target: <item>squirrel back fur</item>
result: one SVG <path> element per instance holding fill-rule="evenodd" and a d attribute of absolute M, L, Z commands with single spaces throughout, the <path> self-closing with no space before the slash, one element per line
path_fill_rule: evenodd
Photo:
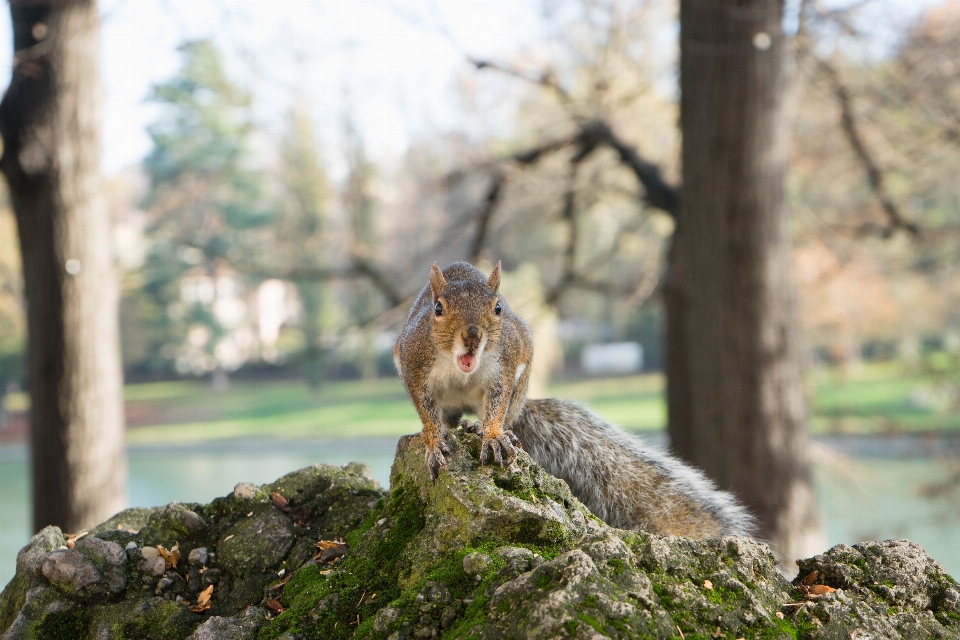
<path fill-rule="evenodd" d="M 573 494 L 603 521 L 614 527 L 701 539 L 730 535 L 751 535 L 755 527 L 753 518 L 732 494 L 720 490 L 700 471 L 665 452 L 647 445 L 639 439 L 575 403 L 556 399 L 528 399 L 511 428 L 531 457 L 549 473 L 567 482 Z"/>

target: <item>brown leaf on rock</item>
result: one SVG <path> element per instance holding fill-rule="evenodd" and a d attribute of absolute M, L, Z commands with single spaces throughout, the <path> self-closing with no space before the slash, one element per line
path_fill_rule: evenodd
<path fill-rule="evenodd" d="M 177 544 L 169 550 L 165 549 L 162 545 L 157 545 L 157 549 L 161 557 L 163 557 L 166 563 L 166 568 L 175 568 L 179 558 L 179 548 Z"/>
<path fill-rule="evenodd" d="M 315 546 L 321 550 L 325 550 L 329 548 L 340 546 L 345 544 L 343 540 L 341 539 L 336 541 L 322 540 L 318 541 Z"/>
<path fill-rule="evenodd" d="M 198 594 L 197 600 L 197 604 L 201 606 L 209 603 L 214 589 L 214 585 L 212 584 L 206 588 Z"/>
<path fill-rule="evenodd" d="M 817 596 L 832 592 L 836 590 L 835 588 L 820 584 L 821 585 L 814 585 L 809 588 L 809 593 L 812 595 Z"/>
<path fill-rule="evenodd" d="M 819 574 L 817 570 L 812 571 L 812 572 L 802 579 L 801 584 L 808 586 L 813 584 L 819 576 Z"/>
<path fill-rule="evenodd" d="M 275 613 L 282 613 L 285 609 L 280 602 L 273 598 L 267 598 L 264 602 L 265 606 L 269 609 Z"/>
<path fill-rule="evenodd" d="M 271 500 L 275 508 L 283 512 L 288 513 L 292 511 L 286 498 L 277 492 L 272 492 L 270 495 Z"/>
<path fill-rule="evenodd" d="M 281 581 L 269 587 L 270 590 L 275 590 L 280 588 L 284 586 L 289 582 L 293 575 L 293 572 L 285 576 Z"/>

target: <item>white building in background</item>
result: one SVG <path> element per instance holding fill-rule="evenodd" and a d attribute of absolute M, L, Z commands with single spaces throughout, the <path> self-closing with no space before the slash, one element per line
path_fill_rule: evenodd
<path fill-rule="evenodd" d="M 235 274 L 225 271 L 215 276 L 197 273 L 182 277 L 180 284 L 180 302 L 172 305 L 168 312 L 175 318 L 193 304 L 199 304 L 209 309 L 224 333 L 216 337 L 208 326 L 198 322 L 190 326 L 184 342 L 176 347 L 175 367 L 179 373 L 199 375 L 217 368 L 232 372 L 252 359 L 261 358 L 268 362 L 276 362 L 280 356 L 277 346 L 282 327 L 297 320 L 300 313 L 300 306 L 294 285 L 274 278 L 263 282 L 249 290 Z"/>
<path fill-rule="evenodd" d="M 626 374 L 639 372 L 643 365 L 643 348 L 638 342 L 617 342 L 619 343 L 589 344 L 585 346 L 581 354 L 581 366 L 584 372 L 591 375 L 610 374 Z"/>

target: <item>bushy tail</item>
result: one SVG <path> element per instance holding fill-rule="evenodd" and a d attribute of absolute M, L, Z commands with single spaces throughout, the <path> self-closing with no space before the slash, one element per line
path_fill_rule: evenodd
<path fill-rule="evenodd" d="M 720 490 L 700 471 L 657 448 L 651 446 L 575 403 L 556 399 L 528 399 L 512 428 L 526 450 L 545 470 L 567 482 L 573 494 L 595 514 L 611 526 L 701 539 L 729 535 L 751 535 L 755 529 L 754 519 L 731 494 Z"/>

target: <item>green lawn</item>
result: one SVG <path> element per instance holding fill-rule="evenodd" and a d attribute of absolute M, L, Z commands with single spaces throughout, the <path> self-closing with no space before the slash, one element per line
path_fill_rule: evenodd
<path fill-rule="evenodd" d="M 127 385 L 125 392 L 131 444 L 168 444 L 262 435 L 278 439 L 327 438 L 398 435 L 419 431 L 420 423 L 398 379 L 392 378 L 366 382 L 334 382 L 317 391 L 297 382 L 234 382 L 226 392 L 215 393 L 205 381 L 184 381 Z M 906 375 L 896 363 L 867 365 L 858 376 L 845 379 L 834 371 L 817 372 L 809 376 L 811 428 L 816 433 L 842 432 L 849 433 L 960 429 L 960 414 L 944 402 L 919 403 L 917 398 L 935 397 L 936 381 L 919 374 Z M 662 376 L 656 373 L 636 376 L 558 382 L 551 387 L 549 395 L 580 401 L 609 420 L 636 432 L 663 429 L 666 421 Z M 28 402 L 22 393 L 7 398 L 7 409 L 22 412 Z"/>
<path fill-rule="evenodd" d="M 867 433 L 909 431 L 934 431 L 960 428 L 960 413 L 955 404 L 959 390 L 926 374 L 906 373 L 898 362 L 868 364 L 854 377 L 845 378 L 836 371 L 827 370 L 817 375 L 811 375 L 808 383 L 813 392 L 810 405 L 811 428 L 814 433 Z"/>

